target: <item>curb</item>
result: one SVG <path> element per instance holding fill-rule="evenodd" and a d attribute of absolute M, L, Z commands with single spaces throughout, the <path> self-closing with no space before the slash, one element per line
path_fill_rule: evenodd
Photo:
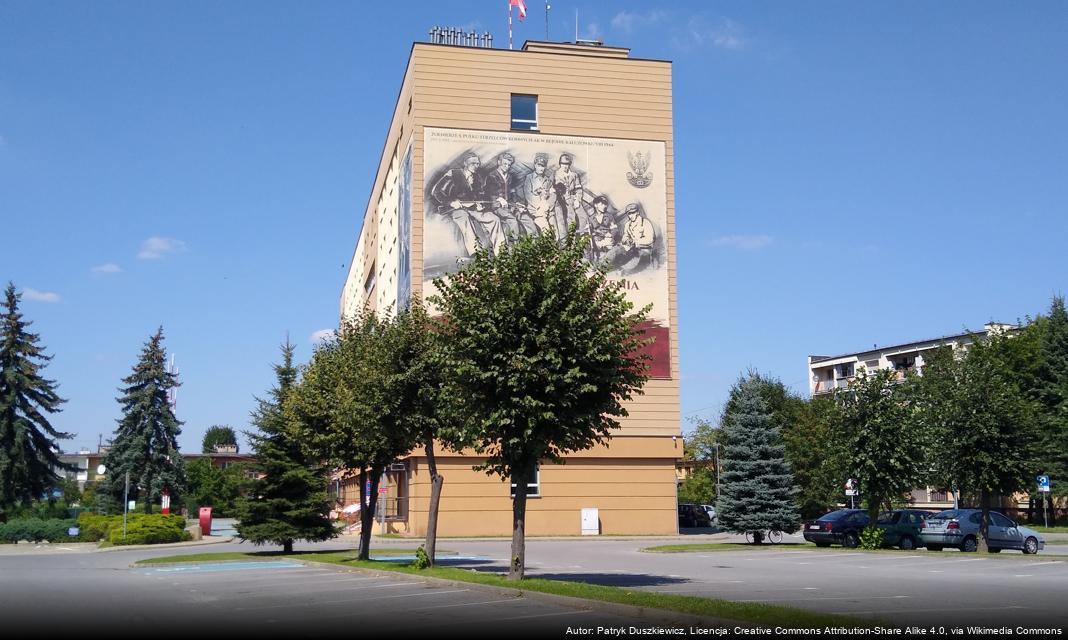
<path fill-rule="evenodd" d="M 134 550 L 148 550 L 202 546 L 224 543 L 233 541 L 235 537 L 219 537 L 218 539 L 191 541 L 176 543 L 145 545 L 117 545 L 105 548 L 92 550 L 89 552 L 97 552 L 99 553 Z"/>
<path fill-rule="evenodd" d="M 336 564 L 303 559 L 293 559 L 300 564 L 330 567 L 349 572 L 356 572 L 376 576 L 386 576 L 407 579 L 413 582 L 428 582 L 446 586 L 459 586 L 497 595 L 520 597 L 543 602 L 555 604 L 578 610 L 590 610 L 635 618 L 655 624 L 718 627 L 736 626 L 745 627 L 758 627 L 756 623 L 719 618 L 707 617 L 664 609 L 644 607 L 527 590 L 520 587 L 510 588 L 429 576 L 417 576 L 412 574 L 389 571 L 382 571 L 360 567 L 344 567 Z"/>

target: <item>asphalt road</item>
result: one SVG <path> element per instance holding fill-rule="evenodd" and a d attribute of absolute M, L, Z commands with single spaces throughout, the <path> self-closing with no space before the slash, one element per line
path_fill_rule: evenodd
<path fill-rule="evenodd" d="M 547 636 L 562 636 L 568 626 L 649 626 L 647 620 L 481 590 L 471 586 L 447 586 L 394 574 L 370 576 L 341 568 L 272 563 L 263 565 L 136 569 L 130 566 L 137 559 L 174 554 L 254 550 L 247 545 L 229 543 L 198 547 L 90 552 L 76 546 L 0 551 L 0 612 L 8 628 L 138 630 L 149 624 L 158 631 L 203 628 L 235 636 L 254 627 L 269 635 L 328 635 L 357 628 L 364 631 L 432 631 L 437 635 L 498 635 L 505 629 Z M 1067 627 L 1068 561 L 1068 545 L 1052 545 L 1051 552 L 1027 557 L 1010 552 L 988 557 L 954 552 L 869 553 L 784 545 L 734 551 L 673 554 L 642 553 L 643 546 L 680 541 L 591 538 L 527 541 L 528 575 L 576 580 L 661 592 L 788 605 L 810 610 L 879 619 L 895 625 Z M 444 564 L 486 571 L 506 571 L 510 543 L 506 540 L 442 540 L 438 547 L 458 552 L 459 558 L 443 558 Z M 298 550 L 350 548 L 351 540 L 298 546 Z M 376 547 L 415 547 L 419 541 L 374 540 Z M 689 538 L 681 542 L 712 541 Z"/>

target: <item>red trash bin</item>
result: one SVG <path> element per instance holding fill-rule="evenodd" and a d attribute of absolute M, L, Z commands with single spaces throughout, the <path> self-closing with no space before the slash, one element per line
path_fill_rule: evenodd
<path fill-rule="evenodd" d="M 201 507 L 199 510 L 199 520 L 201 531 L 203 536 L 210 536 L 211 533 L 212 507 Z"/>

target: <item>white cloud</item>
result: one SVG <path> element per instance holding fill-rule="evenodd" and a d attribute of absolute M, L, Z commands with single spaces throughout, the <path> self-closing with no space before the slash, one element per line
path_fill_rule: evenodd
<path fill-rule="evenodd" d="M 106 275 L 120 273 L 124 270 L 119 266 L 113 263 L 107 263 L 101 265 L 95 266 L 91 268 L 91 272 L 95 275 Z"/>
<path fill-rule="evenodd" d="M 312 333 L 309 338 L 310 342 L 316 345 L 331 340 L 335 337 L 335 329 L 322 329 Z"/>
<path fill-rule="evenodd" d="M 736 51 L 748 48 L 750 41 L 742 25 L 735 21 L 725 17 L 711 23 L 704 17 L 699 15 L 691 18 L 683 29 L 675 33 L 673 37 L 674 44 L 679 48 L 687 50 L 711 46 L 722 49 Z"/>
<path fill-rule="evenodd" d="M 729 247 L 741 250 L 758 250 L 772 244 L 773 240 L 770 236 L 764 235 L 730 235 L 716 238 L 711 241 L 711 246 L 716 246 Z"/>
<path fill-rule="evenodd" d="M 58 293 L 50 292 L 43 292 L 27 287 L 22 290 L 23 296 L 28 300 L 49 303 L 58 303 L 62 300 Z"/>
<path fill-rule="evenodd" d="M 622 11 L 614 16 L 611 20 L 610 25 L 612 29 L 626 35 L 633 33 L 635 29 L 644 28 L 666 21 L 669 17 L 668 12 L 663 10 L 655 9 L 647 12 L 634 12 Z"/>
<path fill-rule="evenodd" d="M 580 25 L 582 32 L 581 38 L 591 40 L 598 40 L 602 39 L 603 34 L 601 29 L 599 23 L 594 22 L 584 25 Z"/>
<path fill-rule="evenodd" d="M 186 251 L 186 244 L 180 240 L 153 236 L 145 240 L 137 256 L 140 259 L 160 259 L 170 255 L 180 253 Z"/>

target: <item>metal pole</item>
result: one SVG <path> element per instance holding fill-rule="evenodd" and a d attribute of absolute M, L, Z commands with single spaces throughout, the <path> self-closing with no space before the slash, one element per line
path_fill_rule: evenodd
<path fill-rule="evenodd" d="M 720 495 L 720 459 L 719 452 L 720 446 L 718 442 L 715 445 L 715 455 L 716 475 L 717 505 Z"/>
<path fill-rule="evenodd" d="M 549 41 L 549 12 L 551 8 L 550 4 L 548 0 L 546 0 L 545 5 L 545 37 L 546 41 Z"/>
<path fill-rule="evenodd" d="M 509 51 L 513 49 L 512 24 L 512 5 L 509 3 L 508 12 L 509 10 L 508 19 L 509 47 Z"/>
<path fill-rule="evenodd" d="M 123 538 L 125 541 L 127 530 L 127 514 L 129 506 L 128 496 L 129 484 L 129 471 L 127 471 L 125 475 L 124 502 L 123 532 Z"/>
<path fill-rule="evenodd" d="M 1043 502 L 1044 526 L 1048 528 L 1049 527 L 1048 516 L 1048 503 L 1049 501 L 1046 494 L 1040 494 L 1042 498 Z"/>

